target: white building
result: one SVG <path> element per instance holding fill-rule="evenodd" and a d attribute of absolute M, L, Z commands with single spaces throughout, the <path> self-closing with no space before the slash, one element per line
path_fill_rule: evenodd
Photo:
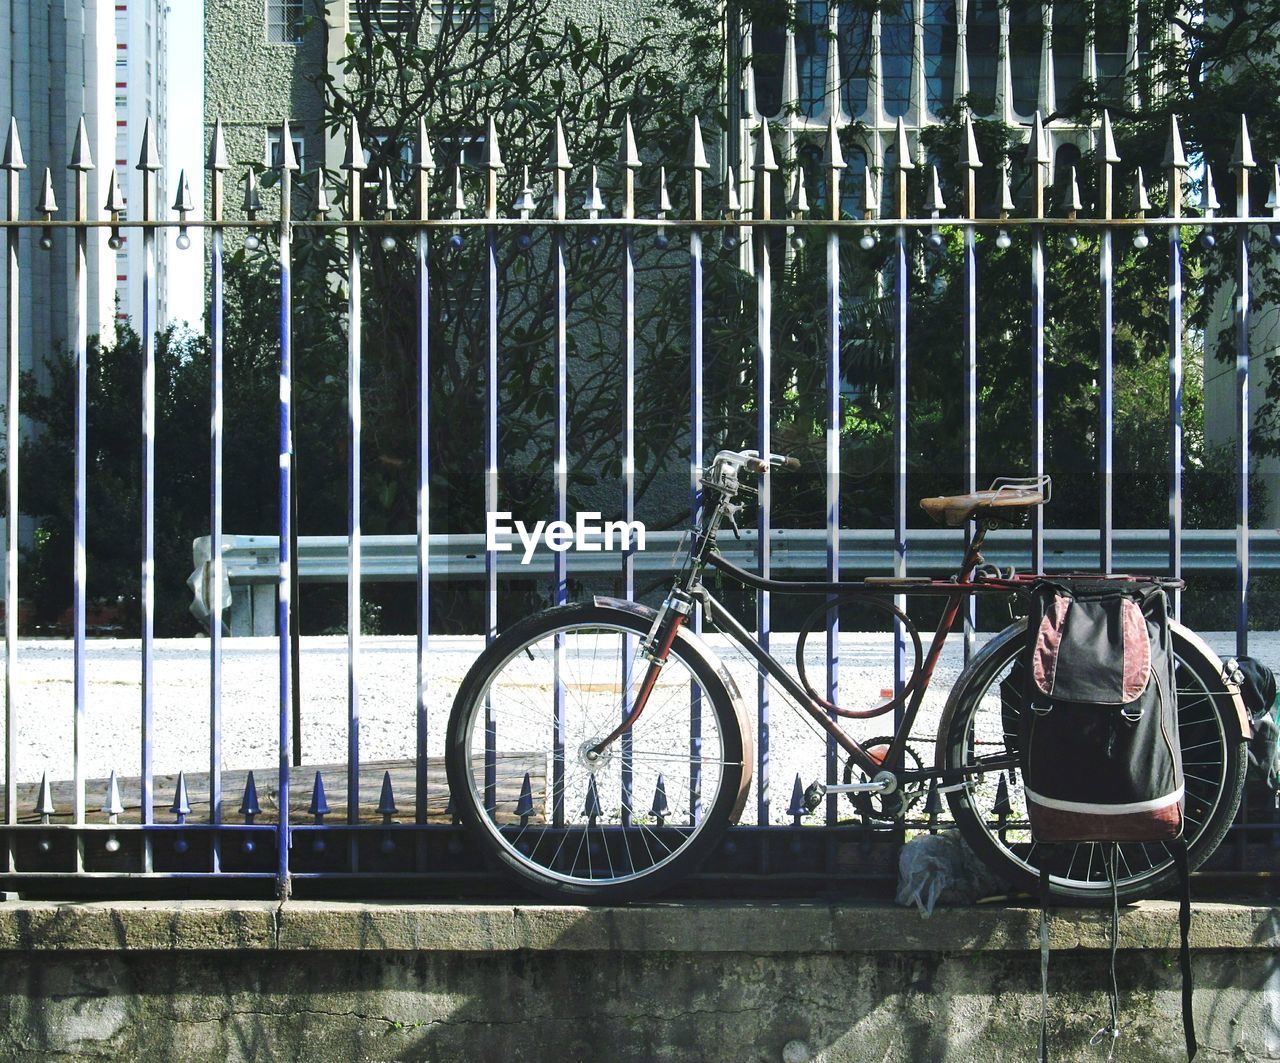
<path fill-rule="evenodd" d="M 0 125 L 16 118 L 27 169 L 21 176 L 22 217 L 37 217 L 34 207 L 46 166 L 50 170 L 62 220 L 74 211 L 74 174 L 67 169 L 80 116 L 84 114 L 95 168 L 87 174 L 90 217 L 102 218 L 110 174 L 114 166 L 128 218 L 141 210 L 142 175 L 136 168 L 145 120 L 151 117 L 162 157 L 168 162 L 167 138 L 166 27 L 169 11 L 165 0 L 24 0 L 0 5 L 0 39 L 8 42 L 7 55 L 0 60 Z M 40 250 L 34 239 L 23 239 L 20 252 L 22 363 L 39 371 L 48 352 L 69 349 L 75 330 L 72 241 L 60 233 L 50 251 Z M 142 240 L 127 231 L 120 250 L 110 249 L 106 230 L 91 229 L 88 240 L 88 333 L 113 336 L 117 312 L 140 327 Z M 169 320 L 171 235 L 157 242 L 155 325 L 162 327 Z M 158 176 L 157 214 L 168 216 L 175 176 L 166 165 Z M 193 196 L 198 204 L 200 157 L 191 159 Z M 9 282 L 0 276 L 0 291 Z M 198 65 L 191 78 L 201 77 Z"/>

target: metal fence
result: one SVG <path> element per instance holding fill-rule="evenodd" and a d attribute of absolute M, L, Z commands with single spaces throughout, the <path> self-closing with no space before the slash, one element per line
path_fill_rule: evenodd
<path fill-rule="evenodd" d="M 687 216 L 676 217 L 663 185 L 654 215 L 638 214 L 637 174 L 642 164 L 629 120 L 621 132 L 621 216 L 609 218 L 594 175 L 586 207 L 572 216 L 567 193 L 572 164 L 556 122 L 550 217 L 535 217 L 529 196 L 507 217 L 498 202 L 498 175 L 504 168 L 493 119 L 484 138 L 482 216 L 428 217 L 428 186 L 436 168 L 423 124 L 414 161 L 417 212 L 399 209 L 388 191 L 380 218 L 361 218 L 362 150 L 353 121 L 346 163 L 352 189 L 342 218 L 293 215 L 294 158 L 288 122 L 281 128 L 277 217 L 262 218 L 250 176 L 244 219 L 224 218 L 227 159 L 219 123 L 208 156 L 211 214 L 200 220 L 180 178 L 176 217 L 160 221 L 153 182 L 161 163 L 148 128 L 137 165 L 146 178 L 140 215 L 124 220 L 113 196 L 100 216 L 86 198 L 90 151 L 82 123 L 72 160 L 76 200 L 70 217 L 60 217 L 47 170 L 34 217 L 22 217 L 24 159 L 13 122 L 2 163 L 7 182 L 7 548 L 5 562 L 5 865 L 0 877 L 25 880 L 95 877 L 260 877 L 287 894 L 296 879 L 411 877 L 482 888 L 487 876 L 448 813 L 429 801 L 428 692 L 433 684 L 428 616 L 439 541 L 428 526 L 430 480 L 429 309 L 432 242 L 474 232 L 485 249 L 486 405 L 482 475 L 487 509 L 499 507 L 500 242 L 537 228 L 549 234 L 554 289 L 554 518 L 568 519 L 568 275 L 564 247 L 575 229 L 615 230 L 621 242 L 623 279 L 618 309 L 623 519 L 636 513 L 636 241 L 643 235 L 688 242 L 689 515 L 699 511 L 698 476 L 707 459 L 704 416 L 704 256 L 710 240 L 748 245 L 756 295 L 756 446 L 772 450 L 774 233 L 799 232 L 826 256 L 826 527 L 802 536 L 806 561 L 839 580 L 859 536 L 841 532 L 841 242 L 878 240 L 893 248 L 887 284 L 892 295 L 895 360 L 892 573 L 908 574 L 907 426 L 908 276 L 917 246 L 945 226 L 963 239 L 964 373 L 955 390 L 963 408 L 965 489 L 978 489 L 978 241 L 1015 232 L 1031 246 L 1031 474 L 1045 474 L 1045 234 L 1088 231 L 1098 240 L 1099 526 L 1086 550 L 1109 572 L 1124 541 L 1113 524 L 1113 246 L 1118 238 L 1160 231 L 1168 241 L 1169 519 L 1167 531 L 1143 533 L 1163 543 L 1161 569 L 1180 576 L 1188 559 L 1183 521 L 1183 232 L 1216 232 L 1235 241 L 1236 445 L 1228 544 L 1214 543 L 1211 563 L 1234 569 L 1237 650 L 1248 646 L 1250 412 L 1249 295 L 1259 228 L 1280 220 L 1280 187 L 1272 195 L 1274 217 L 1251 216 L 1249 188 L 1254 162 L 1243 117 L 1234 159 L 1235 212 L 1220 215 L 1207 172 L 1198 213 L 1182 208 L 1188 165 L 1175 122 L 1170 134 L 1168 216 L 1152 216 L 1139 175 L 1134 209 L 1121 216 L 1114 208 L 1117 158 L 1108 117 L 1101 124 L 1098 210 L 1087 218 L 1077 198 L 1061 216 L 1046 212 L 1047 152 L 1038 115 L 1029 140 L 1032 213 L 1016 217 L 1006 171 L 999 213 L 980 217 L 975 176 L 980 160 L 970 122 L 960 148 L 962 211 L 948 215 L 934 170 L 927 217 L 908 217 L 907 176 L 918 157 L 899 121 L 893 203 L 880 206 L 868 171 L 861 218 L 842 216 L 839 194 L 827 194 L 827 217 L 814 217 L 798 175 L 783 218 L 772 214 L 779 167 L 769 135 L 758 135 L 750 209 L 742 208 L 732 168 L 719 177 L 721 211 L 706 208 L 712 168 L 696 122 L 693 127 Z M 166 780 L 160 795 L 154 761 L 156 444 L 155 243 L 162 229 L 197 226 L 208 231 L 211 374 L 209 580 L 219 588 L 229 565 L 223 526 L 223 377 L 226 238 L 237 231 L 256 244 L 273 235 L 279 264 L 279 528 L 270 550 L 277 592 L 278 762 L 273 781 L 223 767 L 222 595 L 210 593 L 207 816 L 193 822 L 186 776 Z M 91 229 L 138 232 L 144 245 L 141 627 L 141 764 L 136 821 L 127 821 L 115 776 L 106 785 L 101 814 L 90 811 L 81 747 L 86 722 L 87 242 Z M 20 801 L 17 735 L 19 504 L 19 240 L 24 232 L 73 241 L 76 303 L 72 762 L 68 810 L 55 799 L 65 792 L 47 780 Z M 294 585 L 293 236 L 301 228 L 347 237 L 349 527 L 333 575 L 347 580 L 347 753 L 343 821 L 335 824 L 320 772 L 308 792 L 307 819 L 300 822 L 292 743 Z M 388 767 L 376 800 L 361 794 L 361 591 L 368 551 L 361 529 L 361 234 L 409 236 L 416 252 L 419 379 L 418 532 L 405 563 L 417 582 L 416 751 L 399 775 Z M 938 829 L 939 805 L 927 802 L 922 819 L 886 830 L 827 819 L 822 829 L 801 825 L 801 810 L 781 811 L 769 780 L 770 690 L 762 679 L 757 692 L 757 825 L 734 831 L 702 879 L 772 890 L 789 882 L 834 884 L 853 877 L 892 878 L 894 849 L 870 842 L 902 839 L 904 829 Z M 1230 872 L 1273 868 L 1280 827 L 1271 807 L 1247 804 L 1221 866 Z M 762 488 L 753 558 L 763 573 L 779 568 L 768 481 Z M 499 570 L 495 554 L 483 553 L 486 625 L 490 638 L 498 626 Z M 828 190 L 838 190 L 844 167 L 837 124 L 830 122 L 822 165 Z M 1037 508 L 1025 544 L 1031 566 L 1043 569 L 1049 537 Z M 836 702 L 841 680 L 835 618 L 828 625 L 827 697 Z M 566 555 L 561 551 L 549 566 L 556 601 L 568 594 Z M 634 594 L 637 559 L 628 551 L 619 562 L 624 595 Z M 756 605 L 761 643 L 768 645 L 771 599 L 760 591 Z M 903 684 L 906 640 L 896 632 L 895 682 Z M 413 790 L 412 812 L 399 813 L 405 786 Z M 157 820 L 172 791 L 171 823 Z M 976 620 L 970 606 L 966 634 L 971 648 Z M 258 789 L 266 784 L 272 793 L 265 813 Z"/>

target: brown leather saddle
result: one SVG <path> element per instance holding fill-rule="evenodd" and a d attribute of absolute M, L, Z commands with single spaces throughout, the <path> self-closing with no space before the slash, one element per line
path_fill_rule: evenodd
<path fill-rule="evenodd" d="M 935 523 L 949 527 L 959 527 L 971 520 L 981 519 L 1006 524 L 1018 524 L 1029 509 L 1047 502 L 1051 496 L 1051 480 L 1046 476 L 1034 478 L 998 478 L 989 489 L 953 496 L 941 496 L 922 499 L 920 505 Z"/>

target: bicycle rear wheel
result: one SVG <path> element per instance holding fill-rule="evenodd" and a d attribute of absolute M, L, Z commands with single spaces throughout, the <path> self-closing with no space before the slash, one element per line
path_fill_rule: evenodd
<path fill-rule="evenodd" d="M 617 902 L 651 895 L 691 871 L 712 849 L 740 806 L 750 763 L 733 698 L 709 653 L 689 636 L 678 637 L 639 719 L 597 757 L 590 752 L 625 716 L 649 664 L 636 652 L 652 621 L 653 611 L 591 604 L 556 607 L 516 625 L 493 642 L 469 670 L 455 700 L 448 727 L 446 764 L 456 812 L 489 857 L 527 886 L 551 898 L 581 902 Z"/>
<path fill-rule="evenodd" d="M 1173 629 L 1179 732 L 1185 781 L 1184 833 L 1191 869 L 1197 867 L 1216 849 L 1233 821 L 1241 796 L 1246 763 L 1239 721 L 1217 664 L 1177 625 Z M 971 846 L 1000 878 L 1022 889 L 1035 889 L 1042 863 L 1048 863 L 1053 894 L 1075 901 L 1111 900 L 1101 844 L 1041 846 L 1032 839 L 1018 771 L 996 768 L 973 776 L 969 785 L 946 794 L 956 823 Z M 952 690 L 939 727 L 937 761 L 940 767 L 971 769 L 1017 754 L 1026 622 L 1008 627 L 984 647 Z M 1119 896 L 1124 901 L 1166 892 L 1178 883 L 1173 858 L 1162 843 L 1126 843 L 1118 846 Z"/>

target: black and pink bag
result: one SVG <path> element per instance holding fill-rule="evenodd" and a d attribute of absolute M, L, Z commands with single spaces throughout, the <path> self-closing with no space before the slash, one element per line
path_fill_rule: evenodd
<path fill-rule="evenodd" d="M 1024 690 L 1020 707 L 1012 690 L 1001 690 L 1006 733 L 1015 719 L 1031 835 L 1048 850 L 1056 843 L 1100 843 L 1112 889 L 1112 974 L 1109 993 L 1110 1021 L 1098 1036 L 1119 1037 L 1118 992 L 1113 969 L 1118 929 L 1118 900 L 1115 887 L 1119 843 L 1163 843 L 1179 868 L 1181 884 L 1180 915 L 1183 1019 L 1189 1060 L 1198 1052 L 1191 1009 L 1192 980 L 1189 948 L 1190 902 L 1187 851 L 1182 839 L 1184 794 L 1172 641 L 1165 593 L 1159 586 L 1115 580 L 1045 580 L 1037 584 L 1029 620 L 1027 654 L 1022 663 Z M 1042 1008 L 1038 1060 L 1047 1063 L 1049 862 L 1045 860 L 1040 871 Z"/>
<path fill-rule="evenodd" d="M 1025 790 L 1032 833 L 1039 842 L 1159 842 L 1180 837 L 1183 823 L 1183 786 L 1170 633 L 1165 595 L 1159 587 L 1112 581 L 1044 581 L 1038 588 L 1029 622 L 1029 645 L 1025 668 L 1027 692 L 1020 739 Z"/>

